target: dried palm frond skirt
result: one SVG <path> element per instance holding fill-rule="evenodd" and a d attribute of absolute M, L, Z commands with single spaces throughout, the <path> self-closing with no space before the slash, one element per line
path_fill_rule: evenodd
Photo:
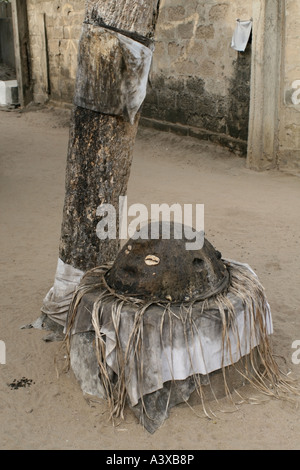
<path fill-rule="evenodd" d="M 288 387 L 273 356 L 269 337 L 273 332 L 271 313 L 263 288 L 256 275 L 248 265 L 233 261 L 223 260 L 230 274 L 230 283 L 227 290 L 203 301 L 176 304 L 169 302 L 148 301 L 117 294 L 109 288 L 104 277 L 110 266 L 102 266 L 87 272 L 83 278 L 73 298 L 68 315 L 66 339 L 68 347 L 71 366 L 84 392 L 107 398 L 112 417 L 122 416 L 126 402 L 149 432 L 154 432 L 165 420 L 171 407 L 181 402 L 187 402 L 190 396 L 197 394 L 206 414 L 210 416 L 206 403 L 213 397 L 220 398 L 220 383 L 222 387 L 221 395 L 230 395 L 233 389 L 248 382 L 265 394 L 278 396 Z"/>

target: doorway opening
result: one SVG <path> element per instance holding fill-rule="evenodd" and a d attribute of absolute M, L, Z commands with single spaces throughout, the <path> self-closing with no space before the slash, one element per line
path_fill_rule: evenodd
<path fill-rule="evenodd" d="M 5 2 L 0 2 L 0 80 L 4 81 L 16 79 L 16 68 L 14 46 L 13 30 L 12 13 L 11 3 Z"/>

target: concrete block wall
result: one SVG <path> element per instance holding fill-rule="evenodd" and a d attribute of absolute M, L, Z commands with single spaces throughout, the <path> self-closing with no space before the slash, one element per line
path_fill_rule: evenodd
<path fill-rule="evenodd" d="M 250 19 L 252 12 L 252 2 L 203 0 L 194 1 L 176 0 L 163 0 L 156 33 L 156 46 L 151 74 L 151 84 L 143 108 L 143 117 L 153 120 L 159 119 L 160 123 L 153 123 L 158 127 L 165 127 L 178 132 L 215 141 L 227 146 L 242 155 L 246 155 L 248 130 L 251 60 L 251 43 L 244 52 L 237 52 L 231 48 L 231 40 L 236 24 L 236 19 Z"/>
<path fill-rule="evenodd" d="M 236 18 L 249 19 L 251 15 L 250 5 L 240 7 L 237 0 L 222 2 L 211 0 L 164 0 L 162 4 L 156 34 L 156 44 L 151 75 L 152 87 L 148 86 L 148 94 L 143 107 L 144 124 L 158 124 L 153 121 L 159 120 L 161 126 L 166 128 L 170 125 L 174 131 L 211 139 L 231 147 L 236 151 L 244 155 L 247 147 L 249 100 L 249 84 L 251 53 L 251 46 L 243 53 L 238 53 L 229 47 L 235 24 Z M 72 103 L 77 64 L 77 51 L 84 11 L 84 2 L 80 0 L 72 0 L 68 2 L 61 0 L 27 0 L 34 99 L 37 102 L 45 102 L 49 97 L 55 101 Z"/>
<path fill-rule="evenodd" d="M 43 103 L 49 98 L 54 101 L 66 103 L 71 103 L 73 98 L 75 81 L 77 66 L 77 55 L 78 45 L 84 14 L 84 0 L 72 0 L 68 2 L 63 0 L 27 0 L 31 58 L 34 101 Z"/>
<path fill-rule="evenodd" d="M 261 8 L 271 0 L 242 2 L 238 0 L 161 0 L 160 15 L 156 32 L 156 44 L 150 76 L 151 83 L 142 111 L 142 124 L 214 141 L 226 146 L 242 156 L 246 156 L 248 135 L 251 63 L 252 45 L 248 45 L 244 53 L 233 50 L 230 45 L 237 18 L 248 19 L 252 17 L 255 5 Z M 63 103 L 72 103 L 77 66 L 77 53 L 84 12 L 84 0 L 27 0 L 34 101 L 43 103 L 48 99 Z M 278 109 L 279 122 L 276 134 L 278 154 L 273 156 L 279 168 L 300 170 L 300 44 L 299 36 L 300 26 L 300 0 L 281 0 L 284 13 L 284 28 L 281 47 L 282 68 L 278 78 L 281 88 Z"/>

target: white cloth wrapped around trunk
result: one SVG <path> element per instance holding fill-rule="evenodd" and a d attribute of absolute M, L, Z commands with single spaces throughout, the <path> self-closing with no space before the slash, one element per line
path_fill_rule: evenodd
<path fill-rule="evenodd" d="M 67 315 L 72 298 L 80 282 L 84 272 L 65 263 L 59 258 L 58 261 L 53 285 L 44 298 L 42 308 L 41 306 L 41 311 L 57 323 L 61 325 L 65 326 Z"/>

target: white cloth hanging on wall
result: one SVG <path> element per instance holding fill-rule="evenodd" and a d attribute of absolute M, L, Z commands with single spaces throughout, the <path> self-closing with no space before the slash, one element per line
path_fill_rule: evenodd
<path fill-rule="evenodd" d="M 237 51 L 241 51 L 241 52 L 245 51 L 247 45 L 249 40 L 252 28 L 252 19 L 246 21 L 242 21 L 238 19 L 237 19 L 236 23 L 236 27 L 232 37 L 231 46 L 231 47 Z"/>

